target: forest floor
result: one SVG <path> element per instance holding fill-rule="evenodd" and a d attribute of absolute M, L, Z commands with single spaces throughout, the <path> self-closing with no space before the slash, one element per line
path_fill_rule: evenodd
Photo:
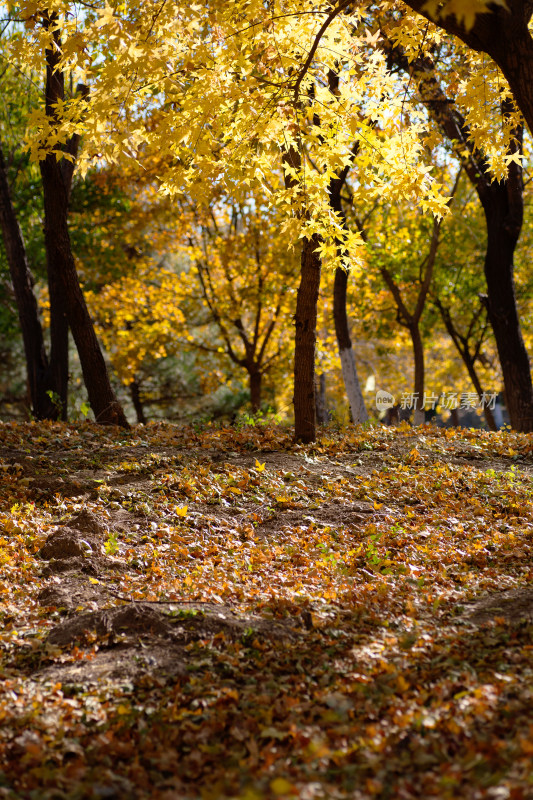
<path fill-rule="evenodd" d="M 191 429 L 159 424 L 124 431 L 91 424 L 0 424 L 0 798 L 186 800 L 298 798 L 516 800 L 533 799 L 533 436 L 424 428 L 325 430 L 316 445 L 294 446 L 289 431 L 273 426 Z"/>

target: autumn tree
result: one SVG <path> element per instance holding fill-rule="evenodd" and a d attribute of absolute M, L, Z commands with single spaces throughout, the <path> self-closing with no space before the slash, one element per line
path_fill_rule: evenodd
<path fill-rule="evenodd" d="M 51 395 L 59 396 L 61 389 L 60 374 L 68 370 L 68 362 L 59 366 L 57 349 L 48 357 L 38 303 L 34 290 L 35 277 L 30 265 L 30 260 L 20 221 L 20 210 L 16 207 L 13 197 L 13 182 L 10 176 L 9 163 L 14 165 L 13 175 L 19 177 L 15 187 L 20 193 L 22 180 L 27 177 L 30 167 L 25 161 L 21 148 L 24 125 L 24 115 L 30 112 L 36 101 L 33 91 L 22 92 L 18 76 L 8 67 L 3 71 L 2 82 L 7 114 L 2 115 L 2 133 L 0 141 L 0 223 L 4 248 L 17 308 L 25 355 L 28 391 L 32 413 L 38 419 L 54 419 L 66 410 L 66 404 L 61 411 L 52 401 Z M 36 190 L 35 181 L 31 181 L 32 189 Z M 27 196 L 28 207 L 32 203 Z"/>
<path fill-rule="evenodd" d="M 185 252 L 192 265 L 184 279 L 189 283 L 188 292 L 192 297 L 195 291 L 191 285 L 191 278 L 196 278 L 196 285 L 205 310 L 190 329 L 190 343 L 202 351 L 214 353 L 223 351 L 233 364 L 247 372 L 252 412 L 261 408 L 263 378 L 287 351 L 286 327 L 290 316 L 297 275 L 297 261 L 288 236 L 282 231 L 282 221 L 277 213 L 266 205 L 264 194 L 257 192 L 238 206 L 215 201 L 207 210 L 193 209 L 190 215 L 189 234 Z M 213 325 L 218 333 L 214 342 L 212 338 Z"/>
<path fill-rule="evenodd" d="M 504 3 L 494 3 L 483 0 L 476 2 L 469 0 L 461 4 L 448 1 L 441 5 L 434 1 L 428 3 L 423 0 L 406 0 L 406 5 L 450 34 L 459 38 L 475 52 L 488 54 L 498 66 L 506 79 L 516 102 L 522 113 L 531 133 L 533 133 L 533 93 L 532 86 L 533 64 L 533 39 L 529 25 L 533 12 L 533 7 L 529 0 L 508 0 Z"/>
<path fill-rule="evenodd" d="M 62 17 L 61 70 L 66 74 L 79 75 L 90 88 L 89 98 L 77 110 L 72 103 L 61 105 L 62 123 L 57 119 L 53 134 L 65 145 L 74 130 L 85 135 L 78 162 L 83 170 L 96 154 L 117 163 L 129 156 L 142 161 L 155 151 L 168 157 L 168 167 L 162 176 L 162 190 L 174 197 L 186 194 L 196 202 L 204 201 L 214 185 L 237 205 L 251 188 L 264 185 L 273 169 L 283 169 L 288 180 L 269 194 L 268 204 L 282 211 L 294 242 L 303 241 L 301 290 L 296 301 L 295 412 L 297 438 L 310 440 L 315 436 L 314 403 L 314 345 L 319 262 L 339 264 L 339 240 L 353 262 L 360 260 L 360 239 L 344 227 L 329 203 L 328 184 L 350 158 L 354 140 L 360 141 L 360 159 L 367 159 L 371 180 L 361 190 L 402 195 L 429 210 L 441 210 L 446 202 L 420 162 L 420 143 L 415 128 L 399 131 L 387 106 L 397 94 L 384 61 L 357 8 L 346 2 L 333 3 L 321 12 L 295 1 L 289 5 L 240 2 L 210 4 L 207 14 L 200 6 L 165 1 L 149 14 L 137 2 L 115 8 L 97 3 L 80 16 L 72 4 L 57 2 Z M 333 97 L 327 86 L 327 73 L 341 64 L 339 94 Z M 376 114 L 388 132 L 376 150 L 372 127 Z M 320 166 L 320 177 L 313 177 L 302 154 L 309 153 Z M 30 4 L 21 3 L 22 12 L 31 17 Z"/>
<path fill-rule="evenodd" d="M 513 275 L 513 255 L 521 228 L 523 217 L 521 148 L 523 135 L 519 124 L 514 120 L 511 100 L 502 93 L 502 115 L 508 117 L 513 135 L 508 141 L 508 176 L 506 180 L 500 175 L 496 181 L 489 165 L 471 141 L 465 154 L 472 180 L 477 189 L 486 216 L 488 237 L 485 269 L 488 291 L 488 314 L 497 340 L 499 356 L 506 381 L 507 399 L 513 427 L 523 431 L 533 431 L 533 390 L 528 356 L 524 344 L 517 314 Z M 489 54 L 507 79 L 514 100 L 523 114 L 529 129 L 533 130 L 533 96 L 530 79 L 533 62 L 533 40 L 528 26 L 533 10 L 530 4 L 517 0 L 504 5 L 467 4 L 462 8 L 447 3 L 441 8 L 415 0 L 407 5 L 460 39 L 474 51 Z M 441 124 L 453 129 L 454 140 L 467 143 L 470 137 L 465 137 L 465 120 L 451 104 L 439 105 Z M 443 93 L 438 86 L 439 96 L 432 90 L 433 103 L 440 101 Z M 422 60 L 426 74 L 429 56 Z M 425 78 L 424 87 L 431 83 Z"/>
<path fill-rule="evenodd" d="M 72 180 L 80 136 L 76 131 L 59 147 L 46 140 L 46 135 L 55 137 L 55 127 L 58 122 L 58 109 L 66 102 L 65 89 L 65 77 L 61 63 L 62 46 L 59 14 L 45 10 L 42 16 L 42 25 L 47 35 L 45 42 L 46 83 L 45 88 L 45 118 L 49 127 L 41 144 L 42 154 L 39 162 L 43 184 L 45 223 L 45 240 L 50 301 L 52 344 L 57 339 L 68 343 L 66 326 L 70 327 L 79 355 L 85 383 L 96 422 L 128 426 L 127 420 L 110 384 L 107 368 L 94 329 L 79 282 L 68 227 L 68 214 Z M 77 92 L 80 97 L 79 103 L 83 112 L 83 99 L 89 91 L 81 84 Z M 56 334 L 55 327 L 60 329 Z"/>
<path fill-rule="evenodd" d="M 496 82 L 492 89 L 487 77 L 485 92 L 496 104 L 494 121 L 480 122 L 478 109 L 472 108 L 472 101 L 466 96 L 462 109 L 450 96 L 457 81 L 457 74 L 452 76 L 449 87 L 442 85 L 434 56 L 427 54 L 413 56 L 410 50 L 406 51 L 400 42 L 410 48 L 414 43 L 404 37 L 399 27 L 393 27 L 391 36 L 396 40 L 395 46 L 385 37 L 385 46 L 390 60 L 408 72 L 418 89 L 419 98 L 440 130 L 453 146 L 456 155 L 476 191 L 485 214 L 487 241 L 484 267 L 487 289 L 487 309 L 496 340 L 505 383 L 508 406 L 512 425 L 518 430 L 531 430 L 533 423 L 533 392 L 529 360 L 523 339 L 517 309 L 514 281 L 514 255 L 523 221 L 522 127 L 514 112 L 512 100 Z M 498 165 L 488 137 L 501 124 L 500 134 L 492 138 L 500 141 L 500 160 L 504 159 L 504 167 Z M 464 80 L 475 88 L 475 77 L 471 75 Z"/>

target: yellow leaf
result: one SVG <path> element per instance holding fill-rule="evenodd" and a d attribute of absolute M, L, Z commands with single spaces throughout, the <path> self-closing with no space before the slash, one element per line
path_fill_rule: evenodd
<path fill-rule="evenodd" d="M 256 458 L 255 463 L 255 468 L 256 468 L 258 472 L 260 472 L 264 471 L 266 462 L 262 463 L 260 463 Z"/>
<path fill-rule="evenodd" d="M 97 579 L 92 577 L 89 577 L 89 579 L 90 583 L 94 584 L 98 584 L 101 582 Z"/>
<path fill-rule="evenodd" d="M 284 778 L 278 777 L 271 781 L 270 786 L 273 793 L 277 795 L 284 795 L 293 794 L 293 795 L 297 793 L 296 787 L 291 783 Z"/>
<path fill-rule="evenodd" d="M 186 517 L 188 512 L 188 506 L 186 505 L 182 507 L 180 507 L 175 509 L 176 513 L 179 517 Z"/>

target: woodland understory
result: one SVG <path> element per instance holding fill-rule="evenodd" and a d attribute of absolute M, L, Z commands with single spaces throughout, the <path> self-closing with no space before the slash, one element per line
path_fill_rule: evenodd
<path fill-rule="evenodd" d="M 131 798 L 163 800 L 295 798 L 521 800 L 533 797 L 532 493 L 533 438 L 527 434 L 434 428 L 325 427 L 313 445 L 295 445 L 292 430 L 272 425 L 207 426 L 202 430 L 162 423 L 124 429 L 81 423 L 0 423 L 0 542 L 2 627 L 0 634 L 0 797 L 9 800 Z"/>

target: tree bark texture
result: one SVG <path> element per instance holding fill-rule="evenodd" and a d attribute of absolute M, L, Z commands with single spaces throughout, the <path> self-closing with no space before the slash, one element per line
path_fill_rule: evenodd
<path fill-rule="evenodd" d="M 3 153 L 0 146 L 0 221 L 5 249 L 16 300 L 24 347 L 30 400 L 33 414 L 37 419 L 58 419 L 58 410 L 46 392 L 51 391 L 59 393 L 59 387 L 50 374 L 42 327 L 39 315 L 38 304 L 33 290 L 31 273 L 29 268 L 23 236 L 13 206 Z"/>
<path fill-rule="evenodd" d="M 293 398 L 295 421 L 295 440 L 305 443 L 315 441 L 316 435 L 315 361 L 317 312 L 321 273 L 321 259 L 319 253 L 319 238 L 316 234 L 309 238 L 304 238 L 301 253 L 300 283 L 298 290 L 295 317 L 294 390 Z M 290 147 L 284 153 L 283 162 L 297 173 L 301 170 L 301 153 L 294 147 Z M 298 180 L 285 172 L 285 187 L 290 188 L 298 185 Z"/>
<path fill-rule="evenodd" d="M 49 292 L 50 308 L 50 371 L 51 381 L 54 387 L 54 391 L 58 396 L 61 410 L 60 415 L 65 422 L 68 416 L 69 351 L 69 328 L 66 310 L 66 303 L 58 276 L 47 267 L 47 275 Z"/>
<path fill-rule="evenodd" d="M 295 439 L 306 444 L 316 439 L 316 414 L 314 376 L 316 341 L 317 307 L 321 273 L 321 261 L 318 249 L 320 240 L 316 234 L 309 238 L 304 239 L 302 248 L 300 284 L 298 288 L 295 321 L 294 396 L 295 424 Z"/>
<path fill-rule="evenodd" d="M 509 181 L 501 184 L 494 183 L 483 204 L 487 223 L 488 238 L 484 269 L 487 285 L 487 307 L 489 319 L 495 336 L 505 386 L 507 406 L 512 427 L 518 431 L 533 432 L 533 390 L 529 359 L 522 335 L 515 294 L 513 257 L 522 221 L 522 206 L 513 208 L 509 200 Z"/>
<path fill-rule="evenodd" d="M 43 183 L 45 216 L 45 241 L 49 281 L 57 286 L 57 296 L 64 305 L 67 319 L 79 354 L 82 371 L 90 402 L 96 421 L 105 424 L 115 424 L 129 427 L 123 411 L 115 396 L 109 380 L 107 369 L 81 289 L 72 252 L 67 222 L 68 206 L 68 198 L 59 163 L 53 154 L 49 154 L 40 164 Z"/>

